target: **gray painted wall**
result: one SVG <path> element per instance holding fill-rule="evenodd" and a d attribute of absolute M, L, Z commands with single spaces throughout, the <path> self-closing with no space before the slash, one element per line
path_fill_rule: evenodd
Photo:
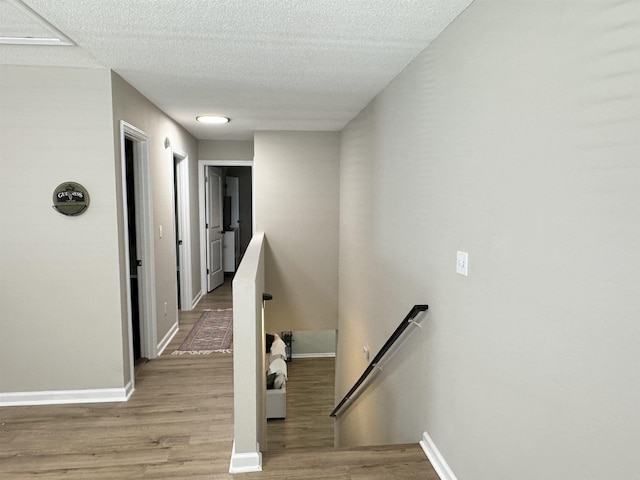
<path fill-rule="evenodd" d="M 8 197 L 0 222 L 3 232 L 0 236 L 0 310 L 4 332 L 0 339 L 0 393 L 71 392 L 90 389 L 121 389 L 130 381 L 128 324 L 126 308 L 126 275 L 124 249 L 119 134 L 119 120 L 125 120 L 150 134 L 150 155 L 154 228 L 164 224 L 164 238 L 155 240 L 157 331 L 159 343 L 177 320 L 172 191 L 172 152 L 164 148 L 164 138 L 169 137 L 175 147 L 188 153 L 190 161 L 190 182 L 195 203 L 192 207 L 192 243 L 198 247 L 197 220 L 197 142 L 118 76 L 104 69 L 87 69 L 1 66 L 1 110 L 12 114 L 1 116 L 2 171 L 0 182 Z M 91 204 L 86 213 L 78 217 L 64 217 L 51 209 L 53 188 L 69 180 L 81 182 L 90 192 Z M 193 248 L 194 277 L 199 278 L 199 248 Z M 163 315 L 163 302 L 168 303 L 167 316 Z"/>
<path fill-rule="evenodd" d="M 117 218 L 110 76 L 108 69 L 89 69 L 0 66 L 0 189 L 3 193 L 3 207 L 0 211 L 0 363 L 0 393 L 123 388 L 128 372 L 123 363 L 118 254 Z M 51 208 L 54 188 L 66 181 L 76 181 L 88 188 L 91 204 L 83 216 L 65 217 Z"/>
<path fill-rule="evenodd" d="M 194 244 L 199 247 L 198 207 L 194 207 L 194 200 L 197 196 L 197 142 L 194 138 L 120 77 L 112 73 L 114 130 L 119 133 L 119 121 L 124 120 L 150 135 L 149 150 L 152 199 L 153 241 L 155 269 L 157 338 L 159 344 L 178 320 L 177 300 L 175 219 L 173 194 L 173 156 L 171 148 L 165 148 L 165 137 L 170 139 L 172 147 L 187 153 L 189 164 L 189 180 L 191 192 L 191 210 L 192 280 L 194 288 L 193 296 L 197 296 L 198 290 L 200 269 L 199 249 L 193 250 Z M 115 156 L 116 165 L 120 165 L 120 151 L 118 146 Z M 125 259 L 121 257 L 121 268 L 125 270 Z M 159 233 L 159 226 L 163 227 L 162 239 Z M 116 180 L 120 189 L 120 177 Z M 114 140 L 119 145 L 119 137 Z M 164 307 L 167 303 L 166 314 Z"/>
<path fill-rule="evenodd" d="M 252 160 L 254 155 L 254 150 L 253 141 L 227 140 L 202 140 L 198 142 L 198 156 L 199 160 Z"/>
<path fill-rule="evenodd" d="M 337 325 L 338 273 L 339 136 L 338 132 L 259 132 L 255 134 L 254 186 L 254 198 L 256 230 L 265 232 L 267 237 L 266 264 L 266 287 L 273 296 L 266 309 L 266 329 L 270 331 L 335 329 Z"/>
<path fill-rule="evenodd" d="M 422 331 L 416 333 L 369 393 L 338 424 L 339 444 L 416 442 L 423 431 L 428 432 L 460 480 L 538 479 L 547 477 L 573 479 L 636 479 L 639 471 L 640 391 L 640 279 L 638 241 L 640 237 L 640 61 L 640 10 L 637 2 L 558 2 L 477 0 L 344 130 L 342 137 L 340 208 L 340 315 L 336 396 L 343 395 L 364 368 L 363 343 L 378 349 L 412 304 L 426 302 L 431 306 Z M 469 277 L 455 274 L 456 250 L 469 252 Z"/>
<path fill-rule="evenodd" d="M 298 356 L 303 357 L 326 356 L 335 355 L 336 349 L 336 330 L 308 330 L 306 331 L 296 331 L 292 332 L 293 339 L 292 350 L 292 357 Z"/>

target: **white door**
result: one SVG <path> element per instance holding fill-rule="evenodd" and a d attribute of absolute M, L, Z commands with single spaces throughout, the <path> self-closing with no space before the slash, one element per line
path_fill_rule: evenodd
<path fill-rule="evenodd" d="M 223 246 L 223 234 L 224 236 L 222 208 L 223 204 L 222 196 L 223 192 L 222 185 L 222 174 L 220 168 L 210 167 L 206 167 L 205 176 L 205 222 L 207 250 L 206 248 L 207 287 L 208 293 L 223 283 L 224 279 L 224 274 L 222 262 Z"/>

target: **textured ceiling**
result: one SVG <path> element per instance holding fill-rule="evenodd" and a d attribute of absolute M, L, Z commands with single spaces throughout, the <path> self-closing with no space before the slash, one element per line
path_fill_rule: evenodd
<path fill-rule="evenodd" d="M 0 63 L 93 67 L 104 66 L 114 70 L 199 139 L 250 139 L 257 130 L 339 130 L 350 120 L 414 58 L 469 4 L 471 0 L 104 0 L 23 0 L 26 4 L 78 45 L 65 47 L 0 45 Z M 232 123 L 216 127 L 197 124 L 194 116 L 206 113 L 218 113 L 232 117 Z M 0 31 L 10 30 L 7 19 L 0 18 Z"/>

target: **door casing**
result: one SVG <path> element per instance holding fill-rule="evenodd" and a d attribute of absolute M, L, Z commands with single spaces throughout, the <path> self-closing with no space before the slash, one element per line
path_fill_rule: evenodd
<path fill-rule="evenodd" d="M 137 232 L 139 243 L 138 255 L 142 264 L 138 272 L 140 304 L 140 319 L 141 353 L 144 358 L 152 359 L 157 356 L 157 326 L 154 320 L 156 316 L 155 287 L 155 269 L 153 239 L 152 235 L 153 229 L 151 186 L 149 166 L 149 134 L 124 121 L 120 121 L 120 132 L 122 191 L 123 197 L 122 201 L 124 218 L 127 218 L 126 179 L 125 137 L 134 142 L 134 167 L 136 182 L 135 202 L 138 213 Z M 131 303 L 130 296 L 127 292 L 128 333 L 129 337 L 129 365 L 132 383 L 134 380 L 134 363 Z M 129 235 L 127 221 L 123 222 L 125 258 L 129 258 L 129 249 L 127 239 Z M 130 267 L 126 261 L 126 291 L 130 293 Z"/>

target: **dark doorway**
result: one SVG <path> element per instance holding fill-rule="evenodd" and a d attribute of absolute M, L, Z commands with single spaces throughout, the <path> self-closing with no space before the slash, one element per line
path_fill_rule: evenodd
<path fill-rule="evenodd" d="M 183 242 L 180 237 L 179 218 L 179 201 L 178 197 L 179 193 L 179 188 L 177 179 L 178 177 L 177 166 L 180 159 L 174 155 L 173 158 L 173 164 L 174 196 L 174 211 L 175 227 L 176 249 L 176 264 L 177 286 L 177 305 L 179 310 L 182 310 L 181 293 L 181 246 Z"/>
<path fill-rule="evenodd" d="M 224 169 L 225 177 L 236 177 L 238 180 L 238 189 L 237 210 L 239 245 L 238 257 L 241 259 L 253 236 L 252 222 L 252 168 L 247 166 L 235 166 Z"/>
<path fill-rule="evenodd" d="M 134 362 L 138 362 L 142 358 L 141 351 L 140 310 L 139 293 L 138 268 L 141 264 L 138 258 L 137 226 L 135 178 L 134 142 L 130 138 L 125 138 L 126 191 L 129 257 L 130 295 L 132 327 L 132 334 L 134 357 Z"/>

